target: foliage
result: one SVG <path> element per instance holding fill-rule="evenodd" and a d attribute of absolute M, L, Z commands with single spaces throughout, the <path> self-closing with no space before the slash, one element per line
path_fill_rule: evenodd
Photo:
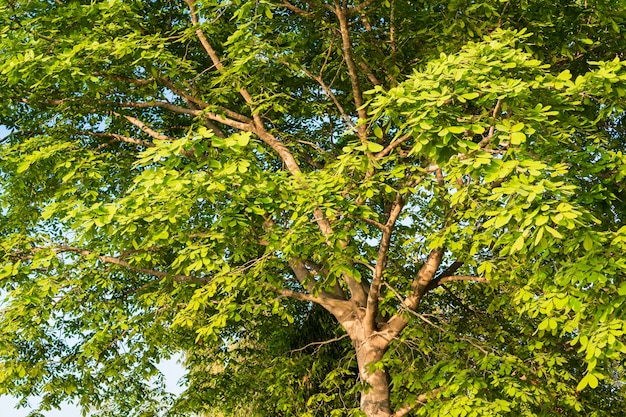
<path fill-rule="evenodd" d="M 219 409 L 245 415 L 490 416 L 621 415 L 624 406 L 623 367 L 626 325 L 625 111 L 626 71 L 623 55 L 626 7 L 623 1 L 402 1 L 319 1 L 9 0 L 0 5 L 0 122 L 12 131 L 0 144 L 0 257 L 0 285 L 6 297 L 0 314 L 0 391 L 23 398 L 42 395 L 42 411 L 69 399 L 98 414 L 127 416 L 210 414 Z M 155 363 L 178 352 L 185 352 L 188 390 L 178 399 L 167 397 Z"/>

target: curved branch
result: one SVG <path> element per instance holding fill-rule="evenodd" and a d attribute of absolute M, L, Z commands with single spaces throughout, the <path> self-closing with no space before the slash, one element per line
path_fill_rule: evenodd
<path fill-rule="evenodd" d="M 493 118 L 492 124 L 489 129 L 487 136 L 483 137 L 483 138 L 478 144 L 481 148 L 487 146 L 491 141 L 493 137 L 495 130 L 496 119 L 501 107 L 502 103 L 502 99 L 498 99 L 494 108 L 492 115 L 492 120 Z"/>
<path fill-rule="evenodd" d="M 445 277 L 453 275 L 460 267 L 464 265 L 463 261 L 456 260 L 447 268 L 442 273 L 435 277 L 435 280 Z"/>
<path fill-rule="evenodd" d="M 439 392 L 445 389 L 445 387 L 438 387 L 427 393 L 420 394 L 417 398 L 415 403 L 411 404 L 407 404 L 398 409 L 396 412 L 391 415 L 391 417 L 403 417 L 407 415 L 419 406 L 424 404 L 435 397 Z"/>
<path fill-rule="evenodd" d="M 186 108 L 171 103 L 159 101 L 151 101 L 149 102 L 127 102 L 117 103 L 118 106 L 125 108 L 136 108 L 140 109 L 153 108 L 162 108 L 180 114 L 184 114 L 196 116 L 200 113 L 200 111 Z"/>

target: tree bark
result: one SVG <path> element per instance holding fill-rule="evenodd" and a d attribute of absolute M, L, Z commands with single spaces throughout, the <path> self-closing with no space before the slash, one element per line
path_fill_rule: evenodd
<path fill-rule="evenodd" d="M 386 371 L 378 368 L 372 371 L 371 365 L 382 360 L 386 349 L 378 346 L 373 346 L 368 342 L 361 342 L 360 346 L 356 346 L 357 352 L 357 360 L 360 378 L 368 384 L 361 393 L 360 406 L 361 410 L 369 417 L 388 417 L 392 415 L 390 403 L 390 398 L 389 377 Z"/>
<path fill-rule="evenodd" d="M 360 406 L 361 411 L 365 413 L 367 417 L 389 417 L 393 414 L 390 403 L 390 394 L 389 377 L 384 368 L 373 368 L 374 364 L 381 361 L 389 345 L 389 341 L 376 333 L 367 332 L 365 324 L 361 318 L 355 320 L 353 315 L 350 320 L 343 321 L 342 324 L 350 336 L 355 349 L 360 379 L 367 384 L 361 393 Z"/>

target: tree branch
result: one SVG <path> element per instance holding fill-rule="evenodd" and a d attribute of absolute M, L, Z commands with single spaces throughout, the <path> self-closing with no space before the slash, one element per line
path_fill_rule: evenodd
<path fill-rule="evenodd" d="M 343 108 L 332 91 L 324 81 L 321 76 L 318 76 L 313 74 L 305 68 L 302 68 L 302 71 L 308 76 L 318 82 L 326 94 L 336 106 L 340 113 L 341 119 L 345 122 L 348 127 L 352 129 L 356 129 L 356 127 Z"/>
<path fill-rule="evenodd" d="M 199 24 L 197 11 L 194 5 L 194 0 L 184 0 L 189 9 L 193 25 L 197 27 L 195 32 L 197 36 L 218 72 L 223 70 L 223 65 L 219 57 L 209 42 Z M 253 101 L 250 95 L 243 87 L 239 92 L 249 106 L 253 106 Z M 261 120 L 255 112 L 255 122 L 259 122 Z"/>
<path fill-rule="evenodd" d="M 362 217 L 359 216 L 358 219 L 376 228 L 381 230 L 385 230 L 385 225 L 375 220 Z"/>
<path fill-rule="evenodd" d="M 186 108 L 171 103 L 159 101 L 151 101 L 149 102 L 127 102 L 117 103 L 117 105 L 123 108 L 136 108 L 140 109 L 153 108 L 162 108 L 180 114 L 185 114 L 195 116 L 199 115 L 201 111 Z"/>
<path fill-rule="evenodd" d="M 169 89 L 173 92 L 186 100 L 191 102 L 198 106 L 201 109 L 211 108 L 216 109 L 232 119 L 240 121 L 244 123 L 251 123 L 252 119 L 244 115 L 240 114 L 225 107 L 221 106 L 215 106 L 205 102 L 187 93 L 187 92 L 176 87 L 173 82 L 163 77 L 159 77 L 158 79 L 160 83 L 161 82 Z"/>
<path fill-rule="evenodd" d="M 243 122 L 231 119 L 216 113 L 204 110 L 197 110 L 189 109 L 164 102 L 128 102 L 124 103 L 120 103 L 119 106 L 130 108 L 138 108 L 142 109 L 149 108 L 162 108 L 176 112 L 176 113 L 192 115 L 198 117 L 205 117 L 242 131 L 245 131 L 257 134 L 257 131 L 252 123 L 252 120 L 246 118 L 247 122 Z M 225 111 L 226 114 L 229 111 Z"/>
<path fill-rule="evenodd" d="M 361 12 L 363 10 L 373 4 L 375 0 L 367 0 L 362 3 L 346 10 L 346 14 L 349 15 Z"/>
<path fill-rule="evenodd" d="M 281 4 L 281 5 L 295 13 L 300 15 L 307 16 L 311 15 L 313 13 L 308 11 L 307 11 L 296 6 L 286 0 L 282 0 L 284 1 Z"/>
<path fill-rule="evenodd" d="M 412 138 L 412 133 L 408 133 L 389 144 L 388 146 L 375 155 L 375 159 L 379 159 L 387 155 L 393 150 L 399 146 L 406 141 Z"/>
<path fill-rule="evenodd" d="M 155 146 L 154 143 L 145 141 L 142 140 L 113 133 L 85 131 L 86 132 L 77 132 L 80 134 L 98 137 L 102 137 L 113 138 L 112 142 L 123 142 L 146 147 L 151 147 Z M 108 144 L 98 146 L 97 150 Z"/>
<path fill-rule="evenodd" d="M 302 172 L 298 164 L 293 155 L 285 145 L 266 129 L 260 116 L 253 108 L 254 103 L 248 91 L 242 88 L 239 92 L 246 102 L 251 108 L 253 112 L 253 123 L 247 123 L 236 122 L 213 113 L 204 112 L 207 117 L 238 129 L 249 131 L 256 134 L 259 138 L 273 149 L 279 156 L 290 173 L 296 177 L 301 178 Z M 198 25 L 198 17 L 193 0 L 184 0 L 188 6 L 190 11 L 192 22 L 197 27 L 196 33 L 205 50 L 206 50 L 218 71 L 223 71 L 223 65 L 216 53 L 208 41 L 202 30 Z M 329 236 L 332 232 L 332 226 L 322 210 L 318 208 L 314 210 L 313 215 L 320 230 L 324 236 Z M 357 291 L 357 286 L 363 293 L 362 285 L 350 277 L 346 277 L 349 286 Z M 366 112 L 362 108 L 359 112 L 366 118 Z M 359 100 L 362 104 L 361 94 L 357 87 Z M 347 32 L 347 23 L 345 18 L 342 14 L 346 29 Z"/>
<path fill-rule="evenodd" d="M 157 140 L 162 140 L 173 141 L 174 138 L 157 132 L 146 125 L 143 122 L 136 118 L 128 115 L 122 115 L 114 112 L 113 114 L 119 117 L 123 117 L 131 123 L 137 127 L 145 133 Z"/>
<path fill-rule="evenodd" d="M 411 285 L 411 294 L 404 299 L 403 304 L 404 308 L 410 311 L 416 311 L 422 298 L 428 290 L 428 286 L 430 282 L 434 277 L 442 261 L 444 250 L 443 248 L 432 249 Z M 381 332 L 386 334 L 386 337 L 390 340 L 397 336 L 404 328 L 408 323 L 408 319 L 404 316 L 402 310 L 391 318 L 383 328 Z"/>
<path fill-rule="evenodd" d="M 435 280 L 444 277 L 450 276 L 454 274 L 460 267 L 464 265 L 463 261 L 456 260 L 447 268 L 442 273 L 435 277 Z"/>
<path fill-rule="evenodd" d="M 435 279 L 430 282 L 428 286 L 427 291 L 429 291 L 442 285 L 447 282 L 464 281 L 474 281 L 482 283 L 488 283 L 488 280 L 486 278 L 477 276 L 459 275 L 452 275 L 450 276 L 444 276 Z"/>
<path fill-rule="evenodd" d="M 502 99 L 498 99 L 495 106 L 492 114 L 492 118 L 493 120 L 488 132 L 487 136 L 483 137 L 483 138 L 478 144 L 481 148 L 487 146 L 491 141 L 493 137 L 495 130 L 496 119 L 501 107 L 502 103 Z"/>
<path fill-rule="evenodd" d="M 223 66 L 217 54 L 210 44 L 203 31 L 199 26 L 198 14 L 194 4 L 194 0 L 184 0 L 188 7 L 190 12 L 191 18 L 193 25 L 197 27 L 195 31 L 196 35 L 201 43 L 203 47 L 211 59 L 216 68 L 221 71 Z"/>
<path fill-rule="evenodd" d="M 445 387 L 438 387 L 427 393 L 420 394 L 417 398 L 415 403 L 411 404 L 407 404 L 398 409 L 395 413 L 390 416 L 393 417 L 403 417 L 407 415 L 412 411 L 418 407 L 418 406 L 426 404 L 430 400 L 431 400 L 441 391 L 445 389 Z"/>
<path fill-rule="evenodd" d="M 362 96 L 358 73 L 352 53 L 352 46 L 350 38 L 347 16 L 345 12 L 338 1 L 335 1 L 335 7 L 334 12 L 339 21 L 342 40 L 342 48 L 348 71 L 351 82 L 354 103 L 356 108 L 359 119 L 365 120 L 368 117 L 364 107 L 364 101 Z M 366 140 L 366 126 L 360 123 L 357 127 L 357 131 L 361 139 L 362 140 Z"/>
<path fill-rule="evenodd" d="M 317 342 L 312 342 L 300 348 L 290 350 L 289 353 L 293 353 L 302 351 L 312 346 L 318 346 L 318 348 L 324 345 L 340 341 L 350 336 L 346 333 L 344 335 L 323 341 Z"/>
<path fill-rule="evenodd" d="M 177 275 L 172 275 L 167 272 L 151 269 L 133 266 L 129 262 L 119 258 L 106 255 L 95 255 L 96 258 L 102 262 L 116 265 L 124 267 L 132 271 L 154 276 L 161 278 L 170 277 L 177 282 L 200 282 L 204 283 L 209 282 L 209 278 L 200 278 L 181 274 Z M 94 252 L 92 251 L 76 247 L 68 246 L 61 246 L 54 248 L 49 248 L 58 254 L 71 252 L 79 254 L 83 256 L 94 256 Z M 46 248 L 34 248 L 34 251 L 44 250 Z"/>
<path fill-rule="evenodd" d="M 383 233 L 379 247 L 375 270 L 369 290 L 364 321 L 365 330 L 368 335 L 377 330 L 376 318 L 378 313 L 379 297 L 383 274 L 386 267 L 387 259 L 387 255 L 390 245 L 394 226 L 400 214 L 403 207 L 403 202 L 399 193 L 398 193 L 391 209 L 388 220 L 384 226 Z"/>

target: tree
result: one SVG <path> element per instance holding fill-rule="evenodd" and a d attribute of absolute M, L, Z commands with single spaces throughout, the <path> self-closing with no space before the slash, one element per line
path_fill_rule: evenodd
<path fill-rule="evenodd" d="M 26 399 L 41 394 L 43 411 L 69 399 L 104 415 L 199 414 L 217 405 L 255 415 L 361 415 L 370 417 L 416 415 L 620 415 L 624 406 L 623 377 L 626 228 L 624 207 L 626 164 L 623 119 L 626 78 L 623 57 L 626 8 L 622 1 L 402 1 L 256 1 L 10 0 L 0 6 L 1 123 L 12 129 L 1 144 L 0 193 L 1 284 L 6 297 L 0 318 L 1 391 Z M 182 350 L 187 356 L 189 388 L 180 400 L 163 400 L 156 362 Z"/>

